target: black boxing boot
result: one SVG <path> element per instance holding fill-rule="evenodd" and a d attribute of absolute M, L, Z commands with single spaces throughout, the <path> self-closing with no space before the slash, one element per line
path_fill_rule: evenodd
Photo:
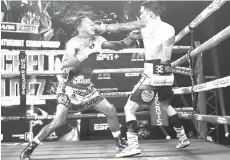
<path fill-rule="evenodd" d="M 33 151 L 38 145 L 36 142 L 33 141 L 31 142 L 24 148 L 19 157 L 20 159 L 21 160 L 30 160 L 30 157 Z"/>
<path fill-rule="evenodd" d="M 117 151 L 121 151 L 128 146 L 124 137 L 122 137 L 121 133 L 119 136 L 114 138 L 115 142 L 117 147 L 116 148 Z"/>

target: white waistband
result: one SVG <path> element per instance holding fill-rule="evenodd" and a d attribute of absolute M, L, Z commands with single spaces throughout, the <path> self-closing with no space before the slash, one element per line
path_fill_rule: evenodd
<path fill-rule="evenodd" d="M 152 74 L 150 75 L 144 75 L 147 77 L 145 81 L 143 83 L 144 85 L 159 86 L 172 86 L 174 82 L 174 76 L 173 74 L 167 75 L 160 75 Z"/>

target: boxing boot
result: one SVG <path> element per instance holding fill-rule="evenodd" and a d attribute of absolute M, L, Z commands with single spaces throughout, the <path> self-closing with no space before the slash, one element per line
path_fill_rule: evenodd
<path fill-rule="evenodd" d="M 21 160 L 30 160 L 30 157 L 33 151 L 38 145 L 37 143 L 32 141 L 33 142 L 31 142 L 24 148 L 19 157 L 20 159 Z"/>
<path fill-rule="evenodd" d="M 127 132 L 128 146 L 129 147 L 127 147 L 120 152 L 116 154 L 117 159 L 118 158 L 121 157 L 125 157 L 137 155 L 141 153 L 141 150 L 139 146 L 137 133 L 131 132 Z"/>
<path fill-rule="evenodd" d="M 185 148 L 190 145 L 190 143 L 185 133 L 183 126 L 180 128 L 175 128 L 174 126 L 174 129 L 177 133 L 177 138 L 179 138 L 179 141 L 176 147 L 178 149 Z"/>
<path fill-rule="evenodd" d="M 122 137 L 121 133 L 119 136 L 114 138 L 115 142 L 117 147 L 116 148 L 117 151 L 121 151 L 128 146 L 124 137 Z"/>

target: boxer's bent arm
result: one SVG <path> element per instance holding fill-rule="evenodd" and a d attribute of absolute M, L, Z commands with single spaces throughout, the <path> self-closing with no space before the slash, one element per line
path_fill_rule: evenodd
<path fill-rule="evenodd" d="M 142 20 L 140 20 L 138 21 L 131 22 L 125 23 L 121 23 L 111 24 L 107 24 L 105 28 L 106 32 L 112 32 L 114 33 L 122 31 L 129 31 L 138 30 L 144 27 L 145 27 L 146 22 Z"/>
<path fill-rule="evenodd" d="M 65 59 L 62 64 L 62 69 L 70 67 L 75 66 L 80 63 L 80 61 L 77 57 L 73 57 L 71 58 Z"/>
<path fill-rule="evenodd" d="M 62 68 L 72 67 L 75 66 L 75 67 L 81 63 L 82 61 L 88 57 L 88 54 L 86 54 L 78 53 L 78 54 L 64 59 L 63 63 L 62 64 Z"/>
<path fill-rule="evenodd" d="M 133 40 L 129 38 L 126 38 L 126 39 L 119 41 L 106 41 L 102 43 L 102 49 L 108 49 L 115 50 L 117 51 L 125 48 L 133 43 Z"/>
<path fill-rule="evenodd" d="M 80 51 L 76 48 L 77 46 L 76 47 L 77 44 L 71 42 L 73 41 L 71 41 L 69 42 L 68 42 L 66 47 L 66 51 L 63 58 L 62 65 L 62 69 L 65 68 L 75 66 L 79 64 L 83 59 L 87 58 L 88 57 L 83 57 L 84 54 L 80 54 L 77 52 Z M 76 51 L 77 49 L 78 51 Z"/>

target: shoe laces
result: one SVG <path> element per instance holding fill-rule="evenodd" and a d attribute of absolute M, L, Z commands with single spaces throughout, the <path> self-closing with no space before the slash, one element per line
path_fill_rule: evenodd
<path fill-rule="evenodd" d="M 182 142 L 187 139 L 187 136 L 184 134 L 179 134 L 181 135 L 178 135 L 180 143 L 181 142 Z"/>

